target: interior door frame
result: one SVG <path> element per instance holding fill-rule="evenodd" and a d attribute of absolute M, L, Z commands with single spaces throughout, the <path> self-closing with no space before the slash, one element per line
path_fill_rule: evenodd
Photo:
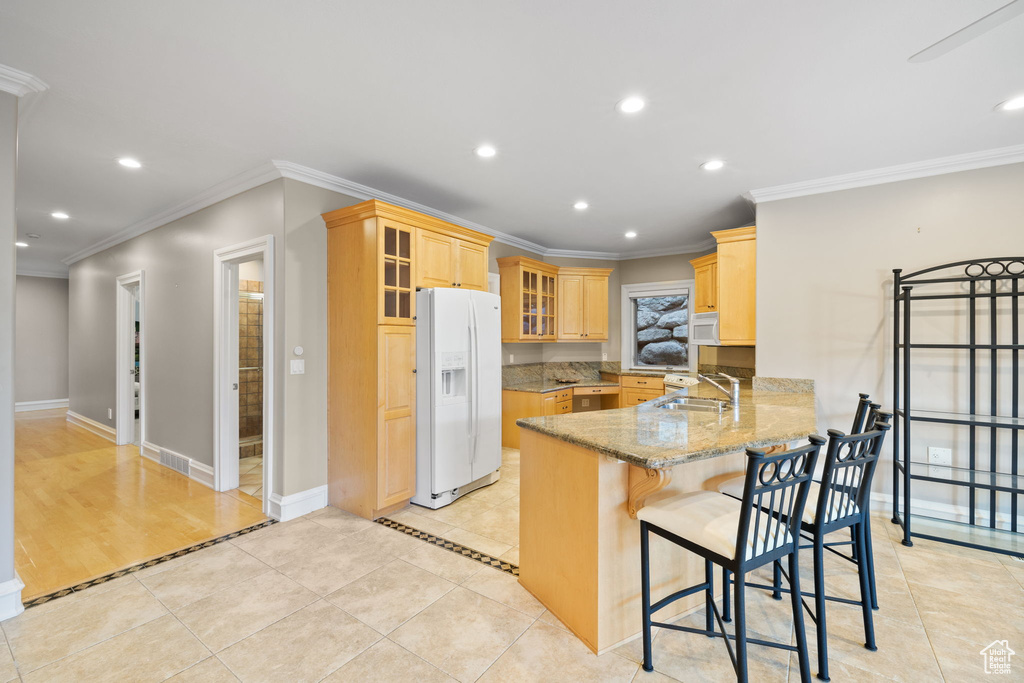
<path fill-rule="evenodd" d="M 238 330 L 238 268 L 241 263 L 262 259 L 264 273 L 263 332 L 263 513 L 269 515 L 276 462 L 275 435 L 275 296 L 274 235 L 266 235 L 249 241 L 215 250 L 214 256 L 214 488 L 218 491 L 232 490 L 239 486 L 238 413 L 238 369 L 239 365 Z"/>
<path fill-rule="evenodd" d="M 139 270 L 116 277 L 116 356 L 115 441 L 117 445 L 133 444 L 137 437 L 140 444 L 140 455 L 145 441 L 145 411 L 147 374 L 146 370 L 145 317 L 145 270 Z M 134 374 L 127 369 L 134 364 L 134 342 L 129 342 L 134 332 L 135 315 L 133 303 L 137 298 L 139 305 L 139 395 L 140 434 L 135 435 L 134 398 Z M 137 297 L 131 293 L 136 287 L 138 292 Z"/>

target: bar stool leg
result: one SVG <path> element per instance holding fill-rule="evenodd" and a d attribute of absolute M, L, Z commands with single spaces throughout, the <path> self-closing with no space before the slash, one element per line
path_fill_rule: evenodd
<path fill-rule="evenodd" d="M 801 595 L 799 572 L 799 563 L 797 553 L 793 552 L 789 557 L 790 590 L 795 632 L 801 679 L 802 683 L 808 683 L 811 677 L 807 642 Z"/>
<path fill-rule="evenodd" d="M 858 569 L 865 634 L 865 647 L 873 652 L 877 650 L 873 625 L 873 615 L 870 601 L 872 593 L 869 584 L 868 576 L 870 569 L 868 562 L 869 555 L 866 551 L 865 530 L 865 524 L 857 524 L 860 549 L 858 555 Z"/>
<path fill-rule="evenodd" d="M 706 631 L 715 632 L 713 608 L 714 596 L 714 587 L 713 580 L 714 570 L 713 563 L 709 560 L 705 560 L 705 581 L 707 585 L 705 592 Z M 715 637 L 713 633 L 709 633 L 708 637 Z"/>
<path fill-rule="evenodd" d="M 734 581 L 735 601 L 735 649 L 737 682 L 742 683 L 748 683 L 747 651 L 747 641 L 745 627 L 745 575 L 737 574 Z"/>
<path fill-rule="evenodd" d="M 869 511 L 866 510 L 864 514 L 864 521 L 865 547 L 868 570 L 868 578 L 871 600 L 871 606 L 873 610 L 878 610 L 877 590 L 875 580 L 875 576 L 873 558 L 873 551 Z"/>
<path fill-rule="evenodd" d="M 773 564 L 773 585 L 775 589 L 772 594 L 772 598 L 776 600 L 782 600 L 781 590 L 782 579 L 781 562 L 777 559 Z"/>
<path fill-rule="evenodd" d="M 815 615 L 817 642 L 818 670 L 817 677 L 823 681 L 829 681 L 826 614 L 826 594 L 824 582 L 824 560 L 823 556 L 824 548 L 824 540 L 820 534 L 815 533 L 813 548 L 814 583 L 815 601 Z"/>
<path fill-rule="evenodd" d="M 723 622 L 727 623 L 731 622 L 731 597 L 730 593 L 731 575 L 730 570 L 723 568 L 722 572 L 723 580 L 723 614 L 722 616 Z"/>
<path fill-rule="evenodd" d="M 641 521 L 641 566 L 643 641 L 643 669 L 648 672 L 653 671 L 652 650 L 652 637 L 649 560 L 649 534 L 647 522 Z"/>

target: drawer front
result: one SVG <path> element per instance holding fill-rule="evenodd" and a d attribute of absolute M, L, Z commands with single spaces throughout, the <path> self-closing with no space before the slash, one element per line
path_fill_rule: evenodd
<path fill-rule="evenodd" d="M 558 402 L 571 401 L 573 394 L 573 388 L 556 391 L 554 395 L 555 397 L 555 401 Z"/>
<path fill-rule="evenodd" d="M 555 415 L 572 413 L 572 400 L 558 402 L 556 405 Z"/>
<path fill-rule="evenodd" d="M 599 386 L 595 387 L 576 387 L 573 391 L 576 396 L 584 395 L 605 394 L 610 394 L 619 393 L 620 389 L 618 386 Z"/>
<path fill-rule="evenodd" d="M 620 381 L 623 388 L 629 388 L 648 389 L 655 390 L 660 393 L 664 390 L 664 380 L 660 377 L 621 376 Z"/>
<path fill-rule="evenodd" d="M 622 391 L 620 402 L 623 407 L 637 405 L 661 396 L 661 392 L 657 390 L 627 388 Z"/>

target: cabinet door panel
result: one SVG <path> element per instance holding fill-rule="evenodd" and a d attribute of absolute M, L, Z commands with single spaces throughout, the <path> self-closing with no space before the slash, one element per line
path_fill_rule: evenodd
<path fill-rule="evenodd" d="M 455 240 L 447 236 L 417 228 L 417 286 L 429 288 L 436 287 L 453 287 L 457 281 L 453 266 L 456 257 Z"/>
<path fill-rule="evenodd" d="M 584 339 L 590 341 L 607 341 L 608 337 L 608 278 L 600 276 L 585 276 L 583 284 L 584 290 Z"/>
<path fill-rule="evenodd" d="M 558 286 L 558 304 L 559 308 L 557 316 L 558 340 L 583 340 L 585 332 L 584 327 L 584 276 L 561 276 L 557 278 Z"/>
<path fill-rule="evenodd" d="M 694 312 L 713 312 L 717 310 L 717 265 L 713 263 L 695 270 L 695 283 Z"/>
<path fill-rule="evenodd" d="M 718 253 L 718 302 L 720 339 L 724 345 L 754 345 L 756 336 L 756 241 L 751 240 L 720 243 Z"/>
<path fill-rule="evenodd" d="M 383 508 L 411 498 L 415 491 L 415 376 L 413 372 L 415 353 L 415 329 L 403 326 L 380 326 L 378 330 L 378 435 L 377 509 Z"/>
<path fill-rule="evenodd" d="M 557 406 L 556 395 L 552 393 L 542 395 L 541 402 L 541 416 L 548 416 L 555 415 L 557 411 Z"/>
<path fill-rule="evenodd" d="M 378 241 L 378 323 L 383 324 L 397 324 L 414 325 L 415 307 L 415 284 L 413 276 L 415 261 L 415 227 L 384 219 L 377 219 Z"/>
<path fill-rule="evenodd" d="M 460 288 L 487 291 L 488 285 L 487 247 L 464 241 L 458 240 L 454 251 L 456 266 L 455 272 Z"/>

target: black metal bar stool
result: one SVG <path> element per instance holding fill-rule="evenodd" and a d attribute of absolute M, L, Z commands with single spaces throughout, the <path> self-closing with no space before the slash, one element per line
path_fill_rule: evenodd
<path fill-rule="evenodd" d="M 872 408 L 869 417 L 874 420 L 872 430 L 847 436 L 837 430 L 828 430 L 829 440 L 821 482 L 812 482 L 809 486 L 809 501 L 800 520 L 800 528 L 809 543 L 800 547 L 813 549 L 814 573 L 814 591 L 801 593 L 815 598 L 814 611 L 801 599 L 816 625 L 818 666 L 818 679 L 829 681 L 828 663 L 826 601 L 857 605 L 862 608 L 866 649 L 877 650 L 873 628 L 872 597 L 873 558 L 866 537 L 869 532 L 867 523 L 871 483 L 891 414 Z M 824 554 L 825 550 L 856 564 L 860 586 L 860 601 L 827 595 L 824 579 Z M 756 587 L 771 590 L 775 599 L 781 599 L 781 593 L 797 590 L 783 588 L 780 581 L 784 573 L 779 562 L 775 562 L 773 585 L 747 584 Z M 825 535 L 847 528 L 851 529 L 852 541 L 825 542 Z M 841 545 L 852 545 L 852 554 L 848 556 L 834 549 Z M 727 591 L 730 578 L 726 573 L 725 586 Z"/>
<path fill-rule="evenodd" d="M 800 595 L 798 552 L 800 531 L 798 522 L 804 511 L 815 462 L 825 439 L 811 434 L 808 446 L 772 455 L 758 449 L 747 449 L 748 462 L 742 498 L 737 500 L 719 493 L 704 491 L 676 495 L 652 500 L 636 514 L 641 521 L 641 552 L 644 671 L 653 671 L 652 626 L 724 639 L 739 682 L 747 682 L 747 643 L 799 652 L 801 681 L 810 681 L 810 668 Z M 797 645 L 792 645 L 750 638 L 746 635 L 744 590 L 746 573 L 789 557 L 788 579 L 791 587 L 793 616 Z M 655 534 L 704 558 L 705 562 L 705 582 L 668 595 L 652 605 L 650 591 L 649 533 Z M 653 613 L 680 599 L 701 591 L 705 591 L 706 629 L 699 629 L 651 621 Z M 728 634 L 714 600 L 713 564 L 727 569 L 739 578 L 735 583 L 735 634 Z M 719 630 L 715 630 L 712 617 L 717 620 Z M 735 652 L 729 640 L 735 640 Z"/>

